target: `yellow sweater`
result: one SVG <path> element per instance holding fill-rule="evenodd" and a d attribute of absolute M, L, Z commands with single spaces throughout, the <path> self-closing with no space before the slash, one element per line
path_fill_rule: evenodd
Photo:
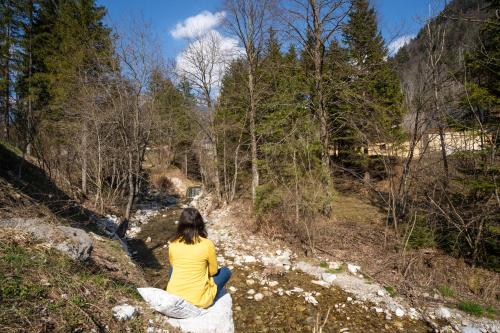
<path fill-rule="evenodd" d="M 169 260 L 173 270 L 167 288 L 167 292 L 177 295 L 198 307 L 206 308 L 212 304 L 217 291 L 217 287 L 213 280 L 212 276 L 216 274 L 218 270 L 215 249 L 213 242 L 201 236 L 196 244 L 189 244 L 179 241 L 172 242 L 169 246 Z"/>

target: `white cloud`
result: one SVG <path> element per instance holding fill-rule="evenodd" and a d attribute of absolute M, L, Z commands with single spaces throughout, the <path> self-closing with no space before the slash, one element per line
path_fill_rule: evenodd
<path fill-rule="evenodd" d="M 405 35 L 398 38 L 391 42 L 388 46 L 389 55 L 395 55 L 399 49 L 409 43 L 415 36 L 416 35 Z"/>
<path fill-rule="evenodd" d="M 176 70 L 178 74 L 185 77 L 192 82 L 193 87 L 196 91 L 202 77 L 209 83 L 212 89 L 212 98 L 216 98 L 219 94 L 221 81 L 224 74 L 231 61 L 239 57 L 243 54 L 243 49 L 238 46 L 238 41 L 233 38 L 223 36 L 217 30 L 211 30 L 191 41 L 181 53 L 176 56 Z M 202 76 L 201 71 L 206 71 Z"/>
<path fill-rule="evenodd" d="M 221 23 L 225 16 L 225 12 L 212 13 L 208 11 L 204 11 L 199 14 L 194 16 L 189 17 L 182 22 L 176 24 L 175 28 L 170 31 L 170 33 L 173 37 L 177 39 L 184 38 L 194 38 L 199 37 L 205 34 L 217 26 Z"/>

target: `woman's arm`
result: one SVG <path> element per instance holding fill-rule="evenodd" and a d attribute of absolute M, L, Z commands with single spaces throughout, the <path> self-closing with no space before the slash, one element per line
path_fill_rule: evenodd
<path fill-rule="evenodd" d="M 212 241 L 208 240 L 208 267 L 209 275 L 212 276 L 216 275 L 218 271 L 218 266 L 217 262 L 216 255 L 215 247 Z"/>

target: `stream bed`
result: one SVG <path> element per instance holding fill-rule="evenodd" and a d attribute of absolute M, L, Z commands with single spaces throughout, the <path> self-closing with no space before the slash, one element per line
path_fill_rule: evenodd
<path fill-rule="evenodd" d="M 311 282 L 312 277 L 304 273 L 291 270 L 284 272 L 274 272 L 258 262 L 240 264 L 239 259 L 235 259 L 233 251 L 226 252 L 226 246 L 214 236 L 219 260 L 232 268 L 233 275 L 227 286 L 233 297 L 233 310 L 236 332 L 310 332 L 324 324 L 322 332 L 374 332 L 427 332 L 432 331 L 424 322 L 406 317 L 395 317 L 387 319 L 385 314 L 374 311 L 372 304 L 353 299 L 350 294 L 337 287 L 326 288 Z M 180 203 L 165 207 L 158 207 L 157 213 L 140 226 L 140 231 L 127 242 L 134 259 L 143 269 L 148 283 L 153 287 L 165 289 L 167 285 L 168 259 L 168 240 L 175 233 L 177 221 L 182 210 Z M 220 231 L 215 225 L 208 225 L 209 239 Z M 243 247 L 244 241 L 235 236 L 230 247 L 238 246 L 239 241 Z M 318 304 L 313 304 L 305 299 L 304 294 L 313 296 Z M 264 297 L 260 301 L 253 297 L 257 293 Z M 264 281 L 273 281 L 272 285 Z M 324 320 L 329 311 L 328 319 Z"/>

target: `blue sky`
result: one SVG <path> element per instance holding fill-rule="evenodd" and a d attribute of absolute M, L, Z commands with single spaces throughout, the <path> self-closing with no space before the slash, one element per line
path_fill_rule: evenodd
<path fill-rule="evenodd" d="M 174 38 L 170 32 L 175 28 L 177 23 L 181 23 L 189 17 L 197 15 L 204 11 L 215 13 L 220 11 L 222 6 L 222 0 L 97 0 L 97 4 L 105 6 L 108 10 L 106 21 L 110 26 L 119 26 L 133 17 L 141 16 L 151 24 L 151 28 L 159 39 L 166 57 L 172 59 L 181 52 L 187 42 L 181 38 Z M 427 15 L 430 0 L 371 0 L 376 9 L 379 17 L 380 28 L 384 37 L 388 43 L 400 37 L 415 35 L 421 25 L 421 19 Z"/>

